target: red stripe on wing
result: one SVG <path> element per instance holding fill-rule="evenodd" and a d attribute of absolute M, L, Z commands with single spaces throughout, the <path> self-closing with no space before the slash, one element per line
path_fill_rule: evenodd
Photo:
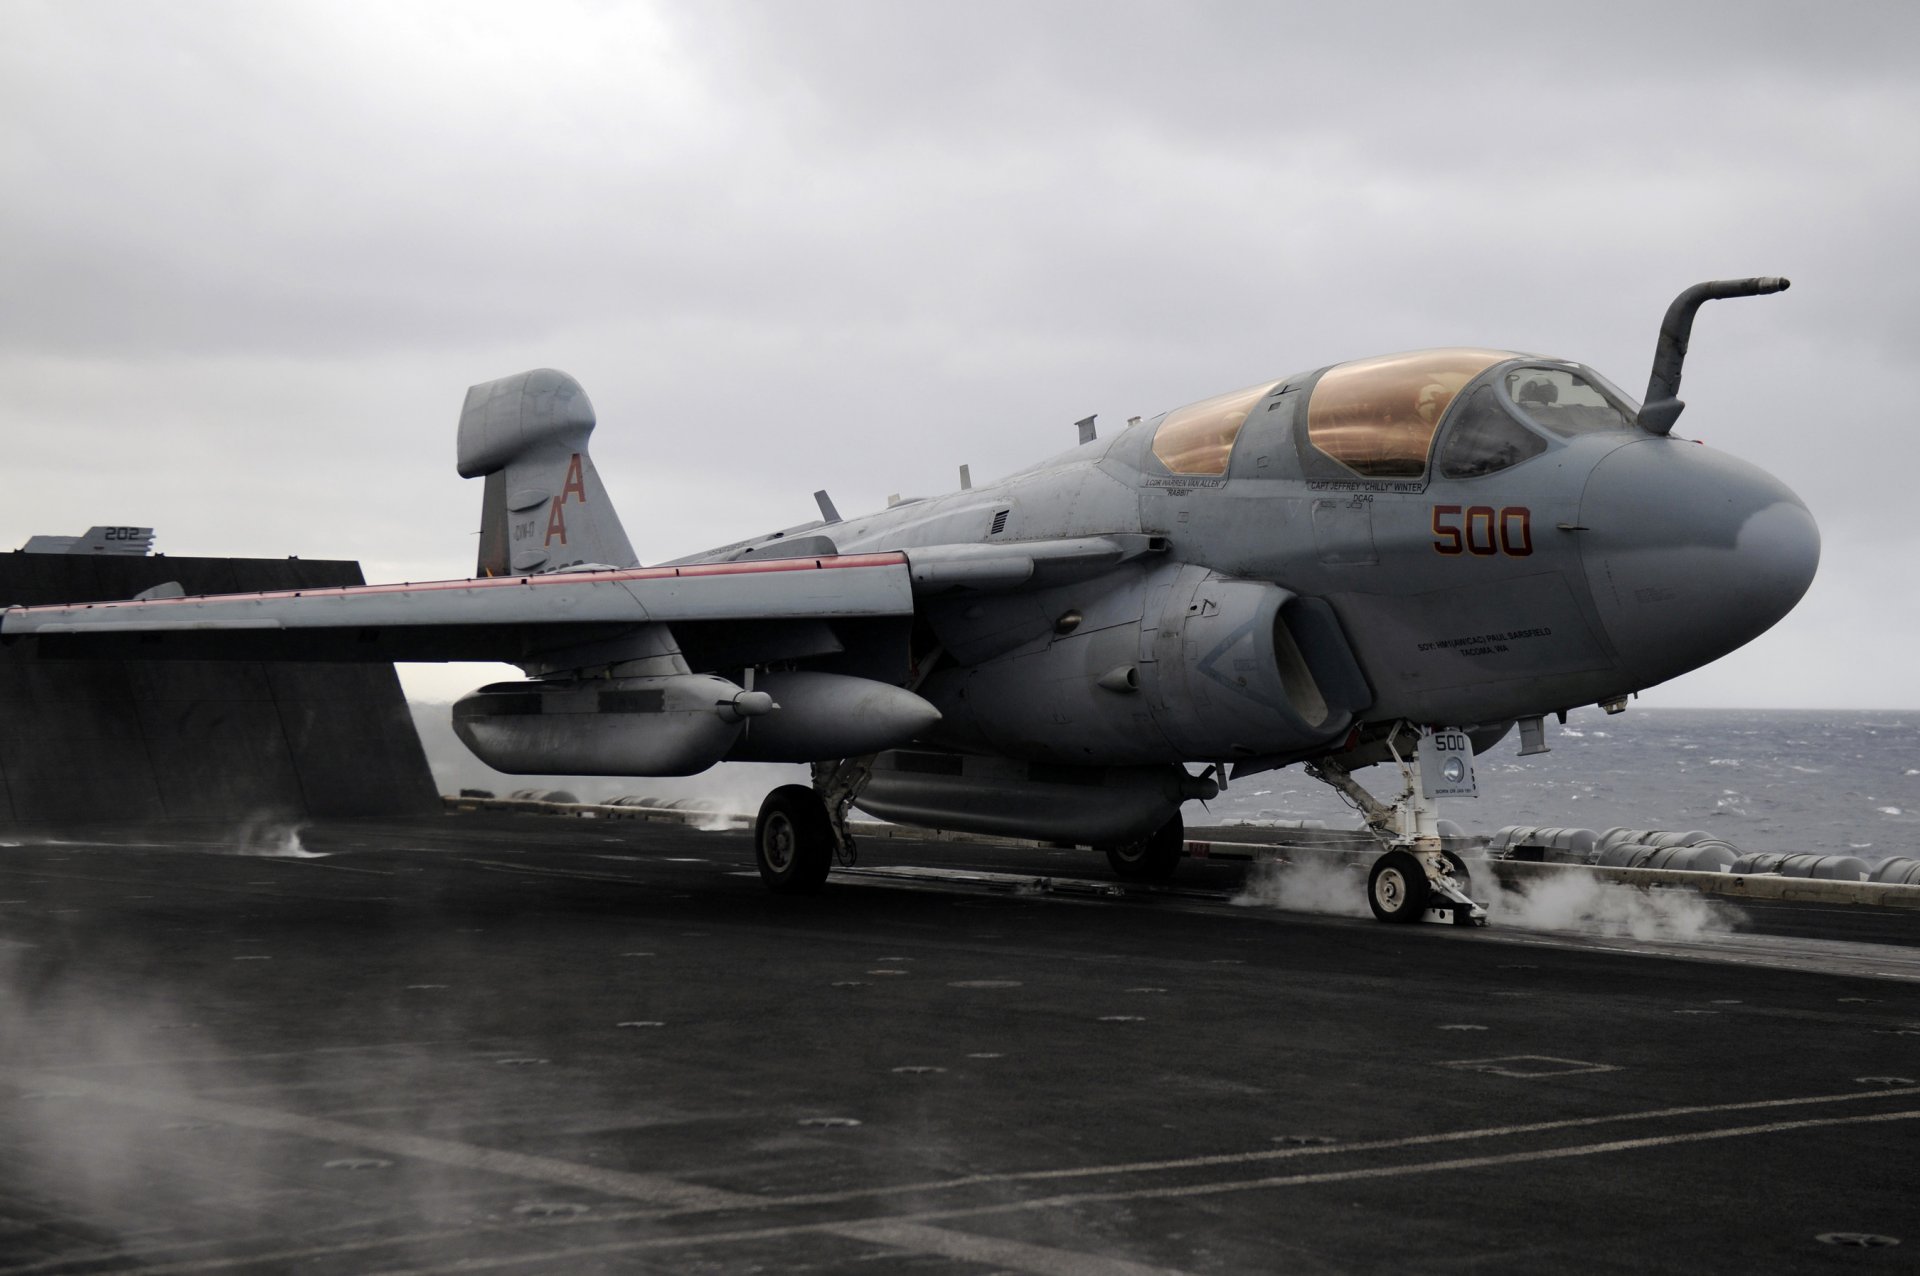
<path fill-rule="evenodd" d="M 539 587 L 578 582 L 619 582 L 783 572 L 906 566 L 907 558 L 902 552 L 880 553 L 724 563 L 519 576 L 482 577 L 468 579 L 210 595 L 191 595 L 175 598 L 109 601 L 83 604 L 58 604 L 10 609 L 29 614 L 132 607 L 144 609 L 175 604 L 214 601 L 262 601 L 295 598 L 333 597 L 344 598 L 382 594 L 511 587 Z"/>

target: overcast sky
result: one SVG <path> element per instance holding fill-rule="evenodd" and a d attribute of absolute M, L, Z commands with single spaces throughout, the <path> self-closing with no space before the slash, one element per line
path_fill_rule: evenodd
<path fill-rule="evenodd" d="M 848 512 L 952 487 L 961 462 L 983 481 L 1070 444 L 1073 420 L 1097 411 L 1106 428 L 1232 387 L 1365 354 L 1446 343 L 1529 349 L 1583 359 L 1638 392 L 1665 304 L 1700 278 L 1784 273 L 1791 293 L 1709 306 L 1695 330 L 1681 429 L 1786 477 L 1816 513 L 1826 544 L 1820 577 L 1794 616 L 1746 650 L 1645 696 L 1650 705 L 1920 707 L 1920 537 L 1912 494 L 1920 452 L 1920 4 L 1569 5 L 931 4 L 36 3 L 0 0 L 0 547 L 103 523 L 155 525 L 165 553 L 359 558 L 374 581 L 470 575 L 481 486 L 453 473 L 454 426 L 467 385 L 544 364 L 578 376 L 599 411 L 595 456 L 644 562 L 812 518 L 817 486 Z M 446 696 L 499 675 L 489 667 L 405 672 L 415 693 Z"/>

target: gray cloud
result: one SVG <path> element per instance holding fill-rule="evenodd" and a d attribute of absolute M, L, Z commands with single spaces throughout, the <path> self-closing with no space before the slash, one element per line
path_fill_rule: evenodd
<path fill-rule="evenodd" d="M 1479 342 L 1582 357 L 1637 392 L 1666 300 L 1700 277 L 1779 272 L 1796 278 L 1786 297 L 1712 307 L 1697 329 L 1685 428 L 1791 479 L 1819 515 L 1830 546 L 1816 591 L 1780 631 L 1731 661 L 1659 693 L 1670 703 L 1920 703 L 1920 673 L 1901 673 L 1885 578 L 1908 546 L 1904 462 L 1920 456 L 1904 416 L 1919 334 L 1911 227 L 1920 208 L 1920 17 L 1904 5 L 1474 6 L 695 4 L 661 6 L 5 5 L 0 53 L 0 360 L 10 475 L 6 542 L 101 521 L 153 522 L 172 551 L 361 556 L 374 574 L 413 578 L 468 571 L 477 491 L 451 476 L 452 422 L 466 384 L 542 363 L 579 375 L 601 411 L 597 455 L 644 556 L 660 558 L 809 516 L 813 487 L 832 486 L 844 509 L 949 486 L 961 461 L 985 479 L 1056 450 L 1088 411 L 1111 423 L 1270 376 L 1386 349 Z"/>

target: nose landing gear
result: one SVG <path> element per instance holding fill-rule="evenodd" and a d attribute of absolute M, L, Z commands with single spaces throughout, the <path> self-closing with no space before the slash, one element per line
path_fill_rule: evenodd
<path fill-rule="evenodd" d="M 1406 788 L 1392 807 L 1386 806 L 1360 786 L 1346 766 L 1330 757 L 1305 766 L 1307 773 L 1338 790 L 1357 808 L 1387 848 L 1371 868 L 1368 879 L 1368 902 L 1375 916 L 1385 922 L 1412 923 L 1430 916 L 1459 925 L 1485 926 L 1487 911 L 1469 896 L 1470 881 L 1463 860 L 1442 846 L 1437 824 L 1437 797 L 1474 794 L 1471 742 L 1462 730 L 1402 726 L 1387 737 L 1386 747 L 1402 772 Z M 1415 734 L 1415 761 L 1408 761 L 1395 743 L 1405 729 Z"/>
<path fill-rule="evenodd" d="M 1376 859 L 1369 875 L 1368 901 L 1376 918 L 1389 922 L 1415 922 L 1429 916 L 1461 925 L 1486 925 L 1487 912 L 1466 893 L 1469 881 L 1462 862 L 1452 852 L 1395 846 Z"/>

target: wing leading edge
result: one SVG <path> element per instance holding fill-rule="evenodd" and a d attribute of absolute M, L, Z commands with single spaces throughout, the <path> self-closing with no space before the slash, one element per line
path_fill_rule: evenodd
<path fill-rule="evenodd" d="M 1166 552 L 1163 539 L 1137 534 L 1111 534 L 1070 540 L 927 546 L 913 550 L 495 576 L 469 579 L 7 608 L 0 616 L 0 642 L 33 641 L 43 657 L 436 662 L 489 661 L 553 670 L 612 663 L 641 630 L 665 625 L 693 668 L 715 668 L 870 649 L 876 625 L 891 634 L 912 619 L 916 598 L 1025 591 L 1100 575 L 1127 561 Z"/>
<path fill-rule="evenodd" d="M 460 580 L 9 608 L 0 617 L 0 640 L 35 639 L 43 656 L 120 656 L 144 658 L 520 662 L 539 652 L 610 640 L 648 625 L 777 632 L 789 627 L 912 616 L 914 590 L 904 554 L 881 553 L 759 562 L 570 572 Z"/>

